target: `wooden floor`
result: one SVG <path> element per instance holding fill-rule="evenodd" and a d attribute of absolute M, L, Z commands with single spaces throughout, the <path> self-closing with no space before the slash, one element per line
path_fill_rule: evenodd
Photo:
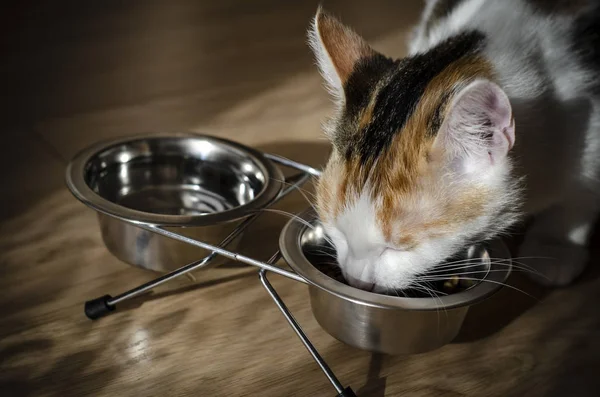
<path fill-rule="evenodd" d="M 154 276 L 119 262 L 103 246 L 94 212 L 77 202 L 63 186 L 65 164 L 77 150 L 104 138 L 150 131 L 198 131 L 223 136 L 318 166 L 325 160 L 329 149 L 320 132 L 320 123 L 331 108 L 305 42 L 305 31 L 318 1 L 233 0 L 207 1 L 137 1 L 11 3 L 2 15 L 2 121 L 0 148 L 0 396 L 335 396 L 334 391 L 259 284 L 254 268 L 221 268 L 195 274 L 197 281 L 181 280 L 120 308 L 110 316 L 93 323 L 83 315 L 83 301 L 105 294 L 117 294 Z M 543 291 L 516 274 L 510 283 L 533 296 L 508 288 L 472 309 L 456 342 L 434 352 L 408 357 L 376 357 L 337 342 L 320 328 L 312 316 L 305 286 L 274 276 L 272 282 L 343 384 L 352 386 L 359 396 L 597 396 L 600 389 L 600 280 L 594 270 L 579 283 L 565 290 Z M 398 57 L 404 53 L 406 34 L 419 15 L 421 1 L 330 1 L 324 4 L 368 38 L 376 48 Z M 284 218 L 266 214 L 246 239 L 244 252 L 266 259 L 273 251 Z M 307 206 L 300 196 L 281 203 L 281 208 L 295 212 Z"/>

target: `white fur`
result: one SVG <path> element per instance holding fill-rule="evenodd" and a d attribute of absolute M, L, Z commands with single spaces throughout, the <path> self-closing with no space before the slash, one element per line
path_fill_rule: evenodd
<path fill-rule="evenodd" d="M 335 107 L 335 114 L 331 117 L 322 123 L 322 128 L 324 133 L 327 137 L 332 138 L 334 134 L 336 126 L 335 121 L 335 117 L 341 113 L 345 102 L 345 95 L 342 82 L 336 70 L 332 60 L 323 43 L 320 33 L 318 23 L 318 16 L 321 10 L 320 7 L 316 15 L 313 19 L 310 27 L 308 31 L 308 44 L 314 53 L 319 71 L 325 82 L 325 88 L 332 97 Z"/>
<path fill-rule="evenodd" d="M 510 102 L 500 87 L 493 83 L 482 79 L 478 79 L 468 85 L 459 93 L 453 101 L 448 119 L 442 127 L 441 136 L 445 148 L 455 148 L 449 152 L 463 159 L 463 166 L 489 171 L 486 165 L 489 161 L 496 162 L 506 161 L 506 156 L 514 144 L 515 138 Z M 483 139 L 482 137 L 489 133 L 493 134 L 491 139 Z M 486 121 L 492 122 L 491 126 L 484 125 Z"/>
<path fill-rule="evenodd" d="M 340 265 L 345 273 L 358 281 L 357 286 L 369 286 L 374 283 L 377 290 L 387 287 L 403 288 L 431 266 L 453 252 L 475 233 L 488 237 L 504 231 L 515 219 L 515 213 L 501 214 L 498 209 L 517 205 L 520 200 L 516 187 L 521 178 L 525 177 L 525 212 L 536 217 L 522 247 L 521 256 L 554 257 L 556 261 L 530 260 L 529 264 L 538 268 L 543 275 L 538 281 L 554 285 L 568 284 L 582 272 L 587 259 L 586 243 L 600 209 L 600 98 L 591 93 L 590 84 L 597 79 L 598 71 L 589 69 L 579 62 L 567 40 L 573 28 L 573 16 L 550 16 L 537 12 L 524 0 L 467 0 L 426 33 L 425 24 L 437 0 L 428 0 L 420 24 L 415 30 L 409 46 L 410 54 L 422 53 L 449 37 L 464 30 L 476 29 L 485 33 L 487 40 L 484 54 L 494 67 L 498 83 L 510 101 L 516 125 L 511 156 L 518 162 L 521 173 L 513 174 L 510 159 L 504 156 L 507 148 L 503 148 L 496 165 L 481 167 L 481 163 L 463 163 L 462 178 L 450 172 L 430 198 L 415 198 L 410 205 L 422 222 L 435 217 L 441 204 L 461 189 L 462 184 L 478 184 L 492 190 L 494 198 L 482 216 L 470 222 L 458 225 L 454 232 L 437 238 L 423 238 L 417 247 L 408 251 L 387 248 L 380 231 L 373 222 L 378 203 L 369 201 L 367 192 L 328 227 L 340 256 Z M 329 77 L 331 64 L 317 49 L 317 56 L 330 84 L 337 84 L 335 78 Z M 480 126 L 473 124 L 471 128 L 477 130 Z"/>
<path fill-rule="evenodd" d="M 468 22 L 479 18 L 478 12 L 480 8 L 487 0 L 468 0 L 460 4 L 442 24 L 438 24 L 428 35 L 425 35 L 425 23 L 429 18 L 437 2 L 436 0 L 428 0 L 426 6 L 421 23 L 418 29 L 419 34 L 410 41 L 409 46 L 409 54 L 412 55 L 424 51 L 434 43 L 438 43 L 448 37 L 460 32 Z"/>
<path fill-rule="evenodd" d="M 344 98 L 343 84 L 337 72 L 333 62 L 323 43 L 320 33 L 318 23 L 318 11 L 317 15 L 313 18 L 311 27 L 308 32 L 308 44 L 315 54 L 315 56 L 319 70 L 326 83 L 326 87 L 328 91 L 333 98 L 338 110 L 343 106 Z"/>
<path fill-rule="evenodd" d="M 546 277 L 538 280 L 553 285 L 568 284 L 583 271 L 587 255 L 582 254 L 599 211 L 600 171 L 600 99 L 591 93 L 590 84 L 598 79 L 598 71 L 585 68 L 574 54 L 569 39 L 574 22 L 572 16 L 550 16 L 536 12 L 527 2 L 520 0 L 468 0 L 448 17 L 437 24 L 428 35 L 421 27 L 410 46 L 411 53 L 423 52 L 460 30 L 475 29 L 485 32 L 488 42 L 485 53 L 498 74 L 499 82 L 511 101 L 516 121 L 517 144 L 514 157 L 519 160 L 527 181 L 527 187 L 525 208 L 528 214 L 536 216 L 536 220 L 526 239 L 521 251 L 522 256 L 556 256 L 556 261 L 549 263 L 539 259 L 529 261 L 531 265 L 541 270 Z M 432 0 L 427 6 L 431 8 L 437 0 Z"/>
<path fill-rule="evenodd" d="M 363 287 L 373 284 L 374 278 L 374 272 L 377 265 L 376 260 L 386 248 L 385 240 L 378 226 L 375 221 L 376 217 L 375 212 L 368 195 L 368 188 L 359 197 L 351 201 L 352 204 L 346 207 L 334 223 L 325 225 L 326 231 L 331 238 L 336 248 L 337 260 L 346 279 L 351 281 L 355 285 L 362 283 Z"/>

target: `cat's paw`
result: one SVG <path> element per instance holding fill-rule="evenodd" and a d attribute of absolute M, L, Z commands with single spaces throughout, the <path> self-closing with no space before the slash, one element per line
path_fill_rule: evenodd
<path fill-rule="evenodd" d="M 582 274 L 586 267 L 589 259 L 589 253 L 586 247 L 572 244 L 552 241 L 546 241 L 534 238 L 530 238 L 525 240 L 519 251 L 517 262 L 523 263 L 533 270 L 526 272 L 532 280 L 542 285 L 557 287 L 566 286 L 572 283 L 576 278 Z M 514 266 L 520 266 L 516 262 Z"/>

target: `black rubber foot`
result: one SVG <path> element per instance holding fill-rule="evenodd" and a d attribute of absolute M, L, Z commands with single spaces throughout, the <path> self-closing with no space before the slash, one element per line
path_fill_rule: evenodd
<path fill-rule="evenodd" d="M 340 393 L 335 397 L 356 397 L 355 393 L 353 391 L 349 386 L 342 391 L 342 393 Z"/>
<path fill-rule="evenodd" d="M 99 318 L 115 310 L 115 306 L 108 305 L 108 301 L 113 298 L 109 295 L 105 295 L 105 296 L 91 300 L 86 302 L 84 308 L 86 316 L 90 319 L 94 320 Z"/>

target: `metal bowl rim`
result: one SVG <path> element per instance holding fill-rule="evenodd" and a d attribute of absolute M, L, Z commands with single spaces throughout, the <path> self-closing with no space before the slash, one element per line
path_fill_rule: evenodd
<path fill-rule="evenodd" d="M 283 187 L 283 175 L 280 169 L 264 156 L 261 152 L 234 141 L 206 134 L 186 132 L 176 132 L 172 133 L 153 133 L 139 134 L 102 141 L 85 148 L 75 155 L 68 165 L 66 171 L 66 185 L 76 198 L 89 207 L 99 212 L 116 218 L 135 223 L 163 226 L 192 227 L 208 226 L 235 221 L 248 216 L 256 211 L 269 205 L 279 194 Z M 104 198 L 92 190 L 85 181 L 85 167 L 92 158 L 103 151 L 115 146 L 148 139 L 184 139 L 187 138 L 196 138 L 203 139 L 235 149 L 249 156 L 261 170 L 265 177 L 265 183 L 260 193 L 252 200 L 240 206 L 222 212 L 200 215 L 165 215 L 136 210 L 122 206 Z"/>
<path fill-rule="evenodd" d="M 304 223 L 291 218 L 286 224 L 280 233 L 279 246 L 283 257 L 289 266 L 312 286 L 319 288 L 342 299 L 361 305 L 386 309 L 431 311 L 432 310 L 445 310 L 472 305 L 487 298 L 502 288 L 512 271 L 512 259 L 507 247 L 500 239 L 491 240 L 486 248 L 491 258 L 504 258 L 501 265 L 492 261 L 490 269 L 482 281 L 468 289 L 457 293 L 433 298 L 425 297 L 413 298 L 389 296 L 361 290 L 342 283 L 326 275 L 314 267 L 306 258 L 301 249 L 300 239 L 307 227 Z M 313 209 L 309 209 L 297 215 L 303 220 L 309 222 L 317 218 Z"/>

